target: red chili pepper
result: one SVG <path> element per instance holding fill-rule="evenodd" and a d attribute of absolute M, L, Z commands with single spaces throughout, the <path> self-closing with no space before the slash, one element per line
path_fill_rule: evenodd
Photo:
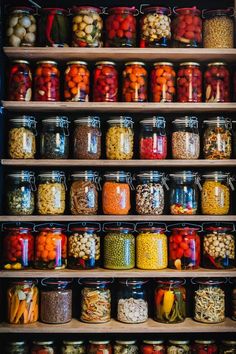
<path fill-rule="evenodd" d="M 56 11 L 51 11 L 49 15 L 47 17 L 46 35 L 47 40 L 53 47 L 54 43 L 51 38 L 51 33 L 54 20 L 54 16 L 55 18 Z"/>
<path fill-rule="evenodd" d="M 145 40 L 141 39 L 140 42 L 140 48 L 145 48 Z"/>
<path fill-rule="evenodd" d="M 216 263 L 213 257 L 208 254 L 207 255 L 208 257 L 211 262 L 217 269 L 221 269 L 223 267 L 218 266 L 220 265 Z"/>

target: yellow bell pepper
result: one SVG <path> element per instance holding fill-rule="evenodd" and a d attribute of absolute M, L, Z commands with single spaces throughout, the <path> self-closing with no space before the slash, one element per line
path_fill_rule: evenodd
<path fill-rule="evenodd" d="M 168 316 L 170 313 L 174 303 L 174 300 L 175 296 L 173 291 L 169 290 L 167 290 L 166 292 L 165 290 L 163 304 L 163 309 L 164 313 Z"/>

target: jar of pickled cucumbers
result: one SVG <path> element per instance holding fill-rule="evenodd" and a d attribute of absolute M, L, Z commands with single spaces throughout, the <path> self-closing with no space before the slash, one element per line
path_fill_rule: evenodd
<path fill-rule="evenodd" d="M 7 342 L 4 348 L 5 351 L 3 352 L 6 354 L 29 354 L 29 348 L 25 341 L 10 341 L 12 342 Z"/>
<path fill-rule="evenodd" d="M 157 62 L 153 64 L 153 68 L 151 72 L 151 78 L 150 76 L 151 84 L 151 101 L 154 102 L 169 102 L 169 103 L 174 101 L 176 92 L 176 73 L 173 67 L 173 63 L 167 62 Z"/>
<path fill-rule="evenodd" d="M 190 341 L 188 340 L 169 340 L 167 347 L 167 354 L 173 354 L 171 353 L 180 354 L 190 354 L 191 352 Z"/>
<path fill-rule="evenodd" d="M 53 61 L 43 60 L 45 61 L 40 61 L 36 63 L 36 69 L 34 77 L 34 101 L 49 101 L 51 102 L 60 101 L 60 73 L 57 62 Z"/>
<path fill-rule="evenodd" d="M 31 354 L 41 354 L 43 352 L 45 354 L 56 354 L 56 347 L 53 341 L 33 341 L 33 344 L 31 350 Z"/>
<path fill-rule="evenodd" d="M 95 63 L 95 67 L 93 75 L 93 102 L 118 102 L 118 73 L 115 62 L 109 61 L 100 61 Z"/>
<path fill-rule="evenodd" d="M 61 354 L 86 354 L 86 347 L 83 341 L 73 340 L 63 340 L 62 348 L 61 350 Z"/>
<path fill-rule="evenodd" d="M 138 354 L 139 352 L 137 344 L 138 343 L 134 340 L 127 341 L 125 340 L 116 340 L 114 346 L 114 354 Z"/>
<path fill-rule="evenodd" d="M 164 340 L 143 340 L 141 347 L 141 354 L 165 354 L 166 352 L 166 347 L 164 343 Z"/>
<path fill-rule="evenodd" d="M 75 102 L 89 102 L 90 82 L 90 74 L 89 70 L 87 66 L 87 62 L 81 61 L 71 61 L 66 63 L 66 68 L 64 76 L 64 97 L 66 101 Z"/>
<path fill-rule="evenodd" d="M 11 62 L 9 70 L 7 86 L 7 99 L 13 101 L 31 101 L 32 97 L 32 73 L 29 62 L 24 60 L 15 60 Z"/>
<path fill-rule="evenodd" d="M 125 67 L 122 74 L 122 102 L 146 102 L 148 97 L 147 91 L 148 75 L 147 70 L 145 66 L 145 63 L 137 61 L 134 61 L 125 63 Z"/>
<path fill-rule="evenodd" d="M 102 354 L 100 353 L 112 354 L 112 346 L 110 342 L 111 341 L 104 340 L 100 340 L 94 341 L 96 340 L 90 340 L 88 346 L 87 350 L 87 354 Z"/>

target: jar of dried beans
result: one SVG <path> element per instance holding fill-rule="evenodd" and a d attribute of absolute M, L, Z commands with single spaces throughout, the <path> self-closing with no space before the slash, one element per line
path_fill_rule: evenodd
<path fill-rule="evenodd" d="M 202 73 L 200 68 L 200 64 L 195 62 L 185 62 L 180 64 L 180 67 L 177 74 L 177 101 L 181 103 L 189 102 L 192 103 L 197 103 L 202 101 Z"/>
<path fill-rule="evenodd" d="M 13 101 L 31 101 L 32 95 L 32 73 L 29 65 L 30 65 L 28 61 L 22 60 L 13 60 L 10 65 L 8 78 L 7 89 L 7 99 Z"/>
<path fill-rule="evenodd" d="M 122 101 L 127 102 L 146 102 L 148 97 L 147 92 L 147 88 L 148 74 L 144 62 L 133 61 L 131 62 L 125 63 L 125 68 L 122 74 Z"/>
<path fill-rule="evenodd" d="M 116 64 L 114 62 L 106 61 L 100 61 L 95 63 L 95 67 L 93 75 L 93 102 L 118 102 L 118 72 L 116 68 Z"/>
<path fill-rule="evenodd" d="M 196 339 L 198 340 L 194 340 L 194 343 L 192 347 L 192 353 L 195 354 L 216 354 L 218 353 L 218 349 L 217 345 L 216 345 L 214 340 L 206 340 Z"/>
<path fill-rule="evenodd" d="M 175 98 L 176 90 L 176 83 L 175 85 L 176 74 L 172 63 L 168 62 L 158 62 L 153 64 L 153 68 L 151 72 L 151 101 L 154 102 L 173 102 Z"/>
<path fill-rule="evenodd" d="M 89 102 L 90 82 L 90 73 L 87 67 L 87 62 L 81 61 L 71 61 L 66 64 L 66 68 L 64 78 L 65 79 L 64 84 L 64 97 L 66 101 L 77 102 Z"/>
<path fill-rule="evenodd" d="M 164 342 L 164 340 L 143 340 L 141 347 L 141 354 L 165 354 L 166 352 L 166 348 Z"/>
<path fill-rule="evenodd" d="M 204 74 L 205 97 L 206 102 L 210 103 L 213 102 L 229 102 L 231 97 L 230 92 L 230 73 L 226 63 L 222 62 L 214 62 L 208 64 L 208 67 Z"/>
<path fill-rule="evenodd" d="M 35 72 L 34 83 L 34 101 L 60 101 L 60 74 L 59 70 L 55 61 L 40 61 L 36 63 L 37 67 Z"/>

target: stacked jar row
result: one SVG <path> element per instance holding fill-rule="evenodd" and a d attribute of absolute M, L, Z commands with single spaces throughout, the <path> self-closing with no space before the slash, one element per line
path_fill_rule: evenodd
<path fill-rule="evenodd" d="M 34 8 L 24 7 L 15 7 L 11 9 L 6 28 L 7 45 L 17 47 L 21 46 L 30 47 L 34 45 L 60 47 L 71 45 L 75 47 L 100 47 L 104 45 L 108 47 L 135 47 L 139 43 L 139 47 L 199 47 L 203 46 L 207 48 L 232 48 L 234 44 L 234 8 L 201 11 L 195 7 L 189 8 L 174 8 L 171 12 L 170 8 L 154 6 L 144 8 L 139 10 L 134 7 L 115 7 L 108 9 L 106 14 L 103 9 L 90 6 L 76 6 L 69 10 L 58 8 L 40 8 L 40 17 L 37 25 Z M 71 25 L 68 16 L 72 12 L 72 23 Z M 140 39 L 137 38 L 138 25 L 140 30 Z M 139 21 L 135 20 L 140 11 L 141 17 Z M 106 15 L 103 22 L 104 13 Z"/>
<path fill-rule="evenodd" d="M 235 88 L 236 74 L 234 74 L 234 80 L 231 80 L 229 66 L 223 62 L 215 62 L 209 63 L 203 73 L 199 63 L 195 62 L 184 62 L 180 64 L 178 70 L 175 71 L 173 63 L 167 62 L 160 62 L 154 63 L 149 76 L 147 68 L 145 63 L 138 61 L 127 62 L 121 74 L 122 80 L 119 86 L 118 71 L 114 62 L 106 61 L 102 61 L 95 63 L 95 68 L 91 76 L 86 62 L 82 61 L 71 61 L 66 64 L 63 80 L 63 87 L 60 83 L 61 74 L 57 62 L 48 60 L 39 61 L 32 77 L 32 73 L 29 62 L 24 60 L 16 60 L 11 63 L 9 70 L 7 89 L 7 99 L 13 101 L 58 101 L 63 100 L 73 102 L 86 102 L 90 100 L 94 102 L 116 102 L 119 100 L 123 102 L 147 102 L 148 100 L 152 102 L 178 102 L 182 103 L 189 102 L 193 103 L 206 102 L 210 103 L 214 102 L 229 102 L 234 99 L 232 87 L 234 81 L 234 88 Z"/>

